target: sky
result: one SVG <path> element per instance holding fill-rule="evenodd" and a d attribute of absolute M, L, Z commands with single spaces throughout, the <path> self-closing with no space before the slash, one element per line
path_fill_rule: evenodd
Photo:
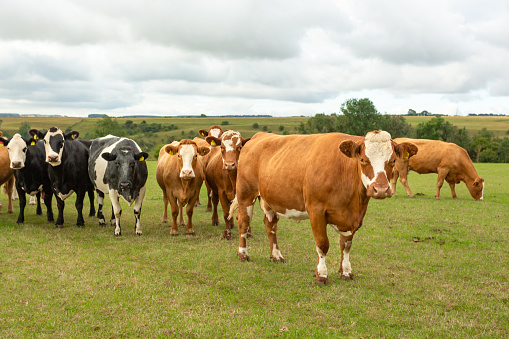
<path fill-rule="evenodd" d="M 101 113 L 111 116 L 144 115 L 176 116 L 181 115 L 240 115 L 313 116 L 317 113 L 338 113 L 343 102 L 351 98 L 369 98 L 381 113 L 406 114 L 409 109 L 452 115 L 475 113 L 509 114 L 509 2 L 505 0 L 431 0 L 425 1 L 333 0 L 213 0 L 86 0 L 1 0 L 0 21 L 0 113 L 47 114 L 82 116 Z"/>

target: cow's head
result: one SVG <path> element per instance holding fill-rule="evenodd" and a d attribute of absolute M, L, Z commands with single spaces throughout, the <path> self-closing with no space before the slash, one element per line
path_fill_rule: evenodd
<path fill-rule="evenodd" d="M 361 178 L 362 182 L 366 189 L 367 196 L 380 199 L 393 196 L 389 182 L 392 175 L 392 170 L 397 158 L 401 158 L 410 157 L 417 154 L 417 148 L 414 144 L 408 143 L 404 143 L 398 144 L 391 140 L 390 133 L 383 131 L 375 131 L 367 133 L 363 143 L 357 143 L 351 140 L 343 141 L 339 146 L 342 153 L 351 158 L 356 158 L 360 164 Z"/>
<path fill-rule="evenodd" d="M 243 146 L 250 138 L 246 139 L 242 138 L 239 132 L 230 130 L 227 130 L 222 134 L 220 138 L 209 136 L 205 140 L 212 146 L 221 146 L 221 153 L 223 161 L 223 169 L 230 171 L 237 170 L 240 152 Z"/>
<path fill-rule="evenodd" d="M 42 133 L 37 130 L 30 130 L 29 133 L 34 139 L 42 139 L 44 143 L 45 147 L 45 161 L 53 166 L 57 166 L 61 164 L 63 151 L 64 150 L 65 140 L 76 140 L 79 136 L 79 132 L 74 131 L 67 133 L 63 133 L 59 128 L 55 127 L 51 127 L 46 133 Z"/>
<path fill-rule="evenodd" d="M 223 130 L 220 126 L 216 125 L 209 127 L 208 131 L 200 128 L 199 133 L 201 136 L 207 138 L 205 137 L 212 136 L 218 138 L 223 134 Z"/>
<path fill-rule="evenodd" d="M 4 132 L 0 131 L 0 147 L 2 147 L 7 146 L 8 142 L 8 139 L 4 137 L 3 138 L 3 133 Z"/>
<path fill-rule="evenodd" d="M 25 167 L 26 155 L 29 145 L 35 145 L 35 141 L 26 139 L 19 134 L 15 134 L 9 141 L 8 139 L 7 150 L 9 155 L 10 161 L 10 168 L 15 169 L 21 169 Z"/>
<path fill-rule="evenodd" d="M 187 180 L 191 179 L 195 177 L 195 171 L 197 163 L 197 159 L 198 155 L 204 156 L 210 152 L 210 149 L 207 147 L 198 147 L 194 141 L 187 139 L 179 141 L 181 142 L 177 145 L 173 145 L 171 144 L 166 146 L 165 150 L 169 155 L 174 156 L 176 155 L 178 158 L 179 175 L 181 179 Z"/>
<path fill-rule="evenodd" d="M 479 177 L 477 177 L 471 184 L 467 183 L 467 188 L 468 188 L 471 195 L 475 200 L 483 200 L 484 186 L 484 179 Z"/>
<path fill-rule="evenodd" d="M 109 167 L 111 163 L 115 169 L 115 179 L 117 187 L 115 188 L 121 196 L 123 196 L 126 201 L 131 202 L 133 197 L 131 193 L 134 188 L 135 177 L 137 172 L 137 164 L 145 161 L 149 155 L 145 152 L 139 152 L 138 149 L 134 149 L 129 146 L 125 146 L 114 149 L 112 152 L 105 152 L 101 154 L 102 158 L 108 162 Z"/>

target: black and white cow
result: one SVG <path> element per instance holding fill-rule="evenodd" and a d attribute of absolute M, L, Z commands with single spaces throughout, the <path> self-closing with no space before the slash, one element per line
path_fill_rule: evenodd
<path fill-rule="evenodd" d="M 56 197 L 58 210 L 58 215 L 56 223 L 56 227 L 62 227 L 64 222 L 63 210 L 65 205 L 64 200 L 74 193 L 77 195 L 75 206 L 78 214 L 77 219 L 76 226 L 84 226 L 84 220 L 82 212 L 84 196 L 88 192 L 90 200 L 90 211 L 89 216 L 95 216 L 95 210 L 93 196 L 93 186 L 88 176 L 88 164 L 89 150 L 86 144 L 78 140 L 79 132 L 75 131 L 64 134 L 58 127 L 51 127 L 45 134 L 35 129 L 29 131 L 30 135 L 35 139 L 43 139 L 45 150 L 45 161 L 49 163 L 48 172 L 53 191 Z"/>
<path fill-rule="evenodd" d="M 7 149 L 10 161 L 10 168 L 14 171 L 16 189 L 19 199 L 19 205 L 20 211 L 18 217 L 17 223 L 20 224 L 24 222 L 24 211 L 26 204 L 26 199 L 25 192 L 32 197 L 37 196 L 36 203 L 37 203 L 36 214 L 41 215 L 42 213 L 40 201 L 41 192 L 44 192 L 44 203 L 47 209 L 47 221 L 54 221 L 52 206 L 52 193 L 51 182 L 48 175 L 48 165 L 45 161 L 45 150 L 43 141 L 36 142 L 34 139 L 25 139 L 19 134 L 15 134 L 9 141 L 7 145 Z"/>
<path fill-rule="evenodd" d="M 90 153 L 88 169 L 90 178 L 96 189 L 99 204 L 98 213 L 99 221 L 101 225 L 105 224 L 104 216 L 102 213 L 103 201 L 105 193 L 109 194 L 112 204 L 113 214 L 115 217 L 115 235 L 121 235 L 120 218 L 122 210 L 119 201 L 120 196 L 130 205 L 134 204 L 135 226 L 135 234 L 142 235 L 140 219 L 142 203 L 145 195 L 148 172 L 145 160 L 148 156 L 148 153 L 142 151 L 136 142 L 130 139 L 109 135 L 101 138 L 94 139 L 90 148 Z"/>

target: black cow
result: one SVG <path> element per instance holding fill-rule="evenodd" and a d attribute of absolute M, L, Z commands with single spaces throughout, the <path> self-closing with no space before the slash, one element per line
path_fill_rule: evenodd
<path fill-rule="evenodd" d="M 25 193 L 37 197 L 36 201 L 37 203 L 36 214 L 41 216 L 42 212 L 40 201 L 41 192 L 44 192 L 44 202 L 47 209 L 47 221 L 54 221 L 52 206 L 52 195 L 51 183 L 48 174 L 48 165 L 45 161 L 45 151 L 43 142 L 37 142 L 33 139 L 24 139 L 20 134 L 16 134 L 8 141 L 7 148 L 10 160 L 10 166 L 13 170 L 16 181 L 15 182 L 16 188 L 19 198 L 19 204 L 20 210 L 17 222 L 19 224 L 24 223 L 24 211 L 26 204 L 26 198 Z"/>
<path fill-rule="evenodd" d="M 148 156 L 147 152 L 143 152 L 135 141 L 110 135 L 105 137 L 94 139 L 90 148 L 90 154 L 88 168 L 90 178 L 96 189 L 99 204 L 98 215 L 100 224 L 104 226 L 105 222 L 102 212 L 103 201 L 105 193 L 109 194 L 112 205 L 112 221 L 115 215 L 115 235 L 121 235 L 120 218 L 122 210 L 119 201 L 120 196 L 131 206 L 134 202 L 135 228 L 135 234 L 142 235 L 140 218 L 142 203 L 145 195 L 148 172 L 145 160 Z"/>
<path fill-rule="evenodd" d="M 29 131 L 30 135 L 35 139 L 43 139 L 45 150 L 45 161 L 51 165 L 48 168 L 48 173 L 54 193 L 56 197 L 58 210 L 58 215 L 55 227 L 62 227 L 64 222 L 63 212 L 65 204 L 63 201 L 75 192 L 77 196 L 75 206 L 78 214 L 77 219 L 76 226 L 84 226 L 84 220 L 82 212 L 84 196 L 88 192 L 90 200 L 90 216 L 95 216 L 95 210 L 93 196 L 93 186 L 88 177 L 88 164 L 89 150 L 86 144 L 77 140 L 80 132 L 74 131 L 64 134 L 58 127 L 51 127 L 45 134 L 35 129 Z"/>

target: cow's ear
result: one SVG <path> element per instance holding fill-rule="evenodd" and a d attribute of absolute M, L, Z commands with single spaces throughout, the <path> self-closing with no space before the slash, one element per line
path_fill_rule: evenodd
<path fill-rule="evenodd" d="M 206 136 L 206 141 L 212 146 L 217 146 L 221 145 L 221 139 L 212 136 L 208 136 L 207 138 Z"/>
<path fill-rule="evenodd" d="M 37 139 L 36 139 L 32 137 L 33 138 L 31 138 L 27 140 L 26 141 L 27 145 L 33 146 L 36 145 Z"/>
<path fill-rule="evenodd" d="M 4 134 L 2 133 L 4 132 L 0 131 L 0 137 Z"/>
<path fill-rule="evenodd" d="M 208 147 L 198 147 L 198 154 L 202 155 L 200 156 L 204 156 L 206 155 L 210 152 L 210 148 Z"/>
<path fill-rule="evenodd" d="M 29 131 L 29 135 L 36 141 L 40 139 L 44 139 L 45 135 L 45 133 L 43 133 L 40 131 L 36 129 L 32 129 Z"/>
<path fill-rule="evenodd" d="M 245 139 L 241 137 L 242 141 L 242 146 L 246 145 L 244 144 L 246 143 L 252 138 L 249 138 Z"/>
<path fill-rule="evenodd" d="M 346 140 L 342 142 L 341 142 L 339 146 L 340 151 L 348 157 L 351 158 L 357 157 L 360 153 L 360 150 L 361 146 L 351 140 Z"/>
<path fill-rule="evenodd" d="M 77 131 L 74 131 L 64 134 L 64 139 L 67 140 L 76 140 L 79 136 L 79 132 Z"/>
<path fill-rule="evenodd" d="M 106 152 L 101 154 L 102 158 L 106 160 L 107 161 L 112 161 L 116 159 L 116 155 L 111 153 Z"/>
<path fill-rule="evenodd" d="M 140 161 L 145 161 L 148 157 L 149 156 L 148 153 L 144 152 L 141 152 L 134 155 L 135 160 Z"/>
<path fill-rule="evenodd" d="M 208 131 L 203 129 L 201 129 L 200 128 L 199 133 L 202 137 L 207 137 L 208 135 Z"/>
<path fill-rule="evenodd" d="M 397 144 L 395 146 L 395 151 L 398 157 L 402 159 L 407 160 L 411 157 L 417 154 L 418 150 L 418 148 L 415 144 L 407 142 L 403 142 L 405 143 Z"/>
<path fill-rule="evenodd" d="M 165 149 L 166 152 L 170 155 L 176 155 L 178 152 L 178 148 L 172 145 L 167 145 Z"/>

